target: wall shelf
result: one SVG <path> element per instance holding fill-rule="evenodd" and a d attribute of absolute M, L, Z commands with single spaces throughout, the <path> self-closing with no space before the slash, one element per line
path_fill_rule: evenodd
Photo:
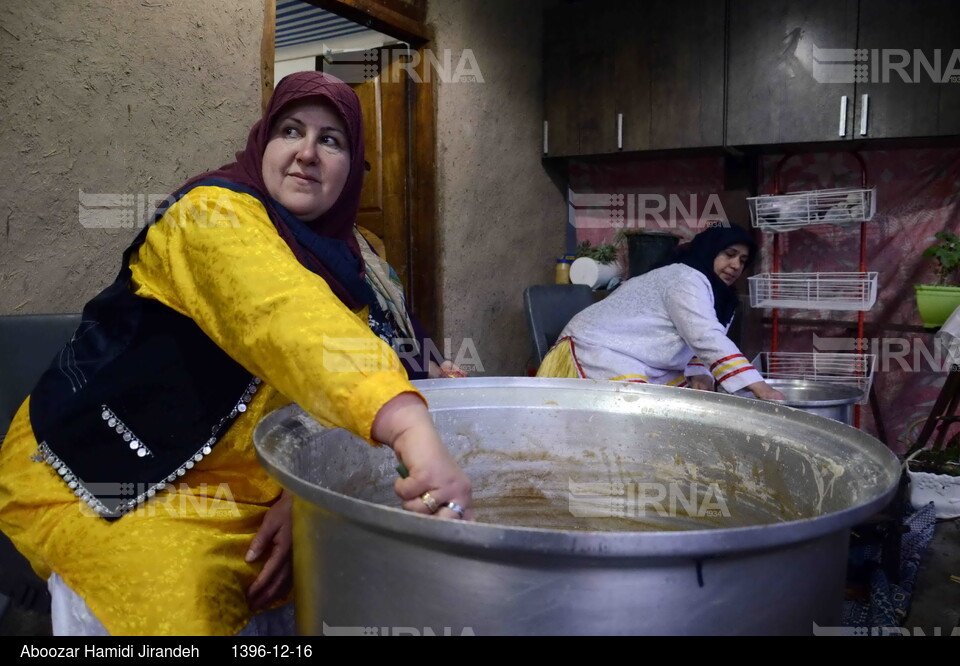
<path fill-rule="evenodd" d="M 867 311 L 876 303 L 878 272 L 818 272 L 814 273 L 764 273 L 748 278 L 750 305 L 755 308 L 786 308 L 816 310 Z"/>
<path fill-rule="evenodd" d="M 851 353 L 781 352 L 761 352 L 752 362 L 766 379 L 799 379 L 853 386 L 862 391 L 861 403 L 866 402 L 872 384 L 876 361 L 876 356 L 872 354 Z"/>
<path fill-rule="evenodd" d="M 785 232 L 815 225 L 849 225 L 871 220 L 876 212 L 875 188 L 836 188 L 775 195 L 764 195 L 747 198 L 752 226 L 770 232 Z"/>

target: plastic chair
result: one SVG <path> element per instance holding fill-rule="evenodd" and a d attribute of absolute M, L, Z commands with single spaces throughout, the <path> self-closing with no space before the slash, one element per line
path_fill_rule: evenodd
<path fill-rule="evenodd" d="M 536 360 L 538 366 L 556 341 L 563 329 L 574 315 L 594 303 L 594 294 L 587 285 L 536 285 L 528 287 L 524 291 L 524 302 Z"/>
<path fill-rule="evenodd" d="M 12 315 L 0 316 L 0 442 L 3 438 L 14 415 L 58 352 L 73 335 L 81 320 L 81 314 L 55 314 L 51 315 Z M 50 600 L 45 581 L 36 576 L 25 559 L 4 535 L 0 532 L 0 619 L 5 613 L 9 604 L 40 612 L 49 612 Z"/>

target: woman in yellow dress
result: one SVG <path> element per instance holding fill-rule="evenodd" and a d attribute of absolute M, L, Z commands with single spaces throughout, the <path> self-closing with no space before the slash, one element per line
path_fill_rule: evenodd
<path fill-rule="evenodd" d="M 259 631 L 252 617 L 288 599 L 291 581 L 290 498 L 259 464 L 252 443 L 252 428 L 270 411 L 293 400 L 320 421 L 391 447 L 410 473 L 395 486 L 404 509 L 446 518 L 471 518 L 470 483 L 442 444 L 427 409 L 389 343 L 415 337 L 400 294 L 354 229 L 364 170 L 362 119 L 357 95 L 341 81 L 315 71 L 286 76 L 235 162 L 191 180 L 171 196 L 124 254 L 118 279 L 85 306 L 80 327 L 16 415 L 0 451 L 0 527 L 51 587 L 55 633 L 204 635 Z"/>

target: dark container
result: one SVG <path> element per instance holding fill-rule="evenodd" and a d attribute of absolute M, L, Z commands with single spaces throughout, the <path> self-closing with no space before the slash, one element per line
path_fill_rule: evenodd
<path fill-rule="evenodd" d="M 635 233 L 627 235 L 627 243 L 629 266 L 629 277 L 635 277 L 649 271 L 659 262 L 667 258 L 679 242 L 679 237 L 664 233 Z"/>

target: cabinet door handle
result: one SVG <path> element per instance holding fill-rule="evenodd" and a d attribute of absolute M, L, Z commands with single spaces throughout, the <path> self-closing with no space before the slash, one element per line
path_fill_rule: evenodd
<path fill-rule="evenodd" d="M 543 123 L 543 153 L 544 155 L 548 154 L 548 122 L 546 119 Z"/>
<path fill-rule="evenodd" d="M 868 94 L 862 94 L 861 119 L 860 136 L 867 136 L 868 112 Z"/>
<path fill-rule="evenodd" d="M 845 95 L 841 97 L 840 110 L 839 133 L 839 137 L 845 137 L 847 120 L 847 96 Z"/>
<path fill-rule="evenodd" d="M 617 149 L 622 151 L 623 147 L 623 114 L 618 112 L 617 117 Z"/>

